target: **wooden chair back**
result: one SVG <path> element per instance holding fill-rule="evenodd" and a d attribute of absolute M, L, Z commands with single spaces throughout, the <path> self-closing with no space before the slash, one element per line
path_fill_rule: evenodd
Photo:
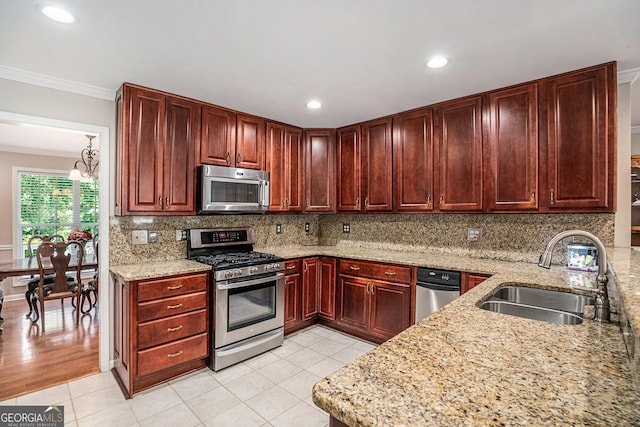
<path fill-rule="evenodd" d="M 37 250 L 37 258 L 40 276 L 42 284 L 44 284 L 45 268 L 43 261 L 47 258 L 54 270 L 54 276 L 51 294 L 64 293 L 69 293 L 69 287 L 66 273 L 68 269 L 71 259 L 71 255 L 67 248 L 77 247 L 76 257 L 77 261 L 76 274 L 76 283 L 81 284 L 81 274 L 83 254 L 84 250 L 81 244 L 75 241 L 66 242 L 55 242 L 48 241 L 40 244 Z"/>
<path fill-rule="evenodd" d="M 57 241 L 64 242 L 65 238 L 58 234 L 49 236 L 47 235 L 35 235 L 30 237 L 27 242 L 28 257 L 33 259 L 34 254 L 33 245 L 34 241 L 39 241 L 40 243 L 47 242 L 53 242 Z"/>

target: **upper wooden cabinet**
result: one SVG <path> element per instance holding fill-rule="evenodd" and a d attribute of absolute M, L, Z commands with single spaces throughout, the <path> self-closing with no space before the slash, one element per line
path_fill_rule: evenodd
<path fill-rule="evenodd" d="M 264 169 L 265 159 L 265 126 L 266 122 L 264 118 L 240 114 L 236 114 L 236 133 L 237 137 L 236 141 L 235 162 L 235 166 L 239 168 L 257 169 L 259 170 Z"/>
<path fill-rule="evenodd" d="M 202 126 L 201 139 L 199 147 L 199 160 L 201 164 L 207 164 L 225 166 L 231 166 L 233 158 L 235 160 L 236 138 L 236 115 L 234 112 L 217 107 L 206 105 L 202 107 Z"/>
<path fill-rule="evenodd" d="M 549 210 L 582 210 L 611 211 L 615 210 L 615 202 L 616 92 L 615 82 L 616 70 L 615 62 L 546 79 L 541 84 L 546 100 L 542 105 L 546 118 L 546 170 L 547 186 L 542 205 Z"/>
<path fill-rule="evenodd" d="M 269 210 L 274 211 L 300 211 L 302 207 L 302 129 L 271 122 L 267 122 L 266 159 L 266 170 L 270 172 L 270 203 Z"/>
<path fill-rule="evenodd" d="M 439 204 L 440 211 L 482 211 L 482 99 L 480 95 L 440 104 L 434 109 L 435 113 L 437 142 L 436 146 L 438 163 L 437 169 Z"/>
<path fill-rule="evenodd" d="M 195 214 L 195 156 L 200 128 L 200 104 L 182 98 L 170 96 L 156 91 L 126 84 L 120 90 L 117 97 L 118 115 L 117 121 L 118 147 L 116 174 L 117 179 L 116 212 L 123 215 L 144 215 L 152 213 L 158 215 Z"/>
<path fill-rule="evenodd" d="M 395 124 L 393 148 L 393 165 L 394 185 L 393 189 L 394 201 L 394 210 L 399 212 L 428 211 L 433 210 L 434 181 L 433 176 L 434 160 L 433 121 L 431 107 L 399 114 L 395 120 Z"/>
<path fill-rule="evenodd" d="M 492 92 L 487 95 L 487 130 L 484 147 L 486 175 L 485 173 L 485 183 L 486 209 L 490 211 L 512 210 L 525 211 L 538 209 L 538 99 L 537 84 L 533 83 L 499 91 Z"/>
<path fill-rule="evenodd" d="M 303 210 L 306 212 L 335 212 L 335 130 L 321 129 L 319 130 L 305 130 L 304 135 L 304 205 Z"/>
<path fill-rule="evenodd" d="M 337 211 L 342 212 L 375 211 L 390 211 L 392 207 L 392 117 L 386 117 L 361 124 L 338 129 L 337 156 Z"/>

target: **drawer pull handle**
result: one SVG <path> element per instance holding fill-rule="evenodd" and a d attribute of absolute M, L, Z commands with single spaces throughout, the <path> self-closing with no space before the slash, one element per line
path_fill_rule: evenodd
<path fill-rule="evenodd" d="M 178 326 L 173 328 L 167 328 L 167 332 L 172 332 L 181 330 L 183 326 L 181 325 Z"/>
<path fill-rule="evenodd" d="M 296 268 L 296 265 L 290 265 L 286 267 L 287 270 L 291 270 Z"/>
<path fill-rule="evenodd" d="M 398 273 L 395 272 L 393 271 L 385 271 L 385 275 L 394 276 Z"/>
<path fill-rule="evenodd" d="M 360 267 L 352 266 L 349 267 L 350 269 L 351 270 L 357 271 L 360 270 Z"/>
<path fill-rule="evenodd" d="M 177 352 L 178 353 L 168 354 L 167 357 L 170 358 L 177 357 L 182 355 L 183 353 L 182 349 L 181 351 Z"/>
<path fill-rule="evenodd" d="M 181 303 L 174 305 L 169 305 L 168 304 L 167 309 L 175 309 L 180 308 L 184 305 Z"/>
<path fill-rule="evenodd" d="M 176 290 L 182 288 L 183 286 L 181 283 L 180 285 L 173 286 L 169 286 L 168 285 L 167 290 Z"/>

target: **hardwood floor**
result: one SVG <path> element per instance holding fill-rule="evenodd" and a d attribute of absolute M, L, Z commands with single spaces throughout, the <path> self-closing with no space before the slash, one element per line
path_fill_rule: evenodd
<path fill-rule="evenodd" d="M 75 327 L 75 312 L 69 300 L 65 300 L 63 307 L 58 300 L 46 301 L 45 306 L 45 314 L 46 334 L 41 333 L 40 322 L 34 325 L 25 315 L 28 310 L 26 301 L 5 301 L 2 315 L 5 320 L 1 326 L 4 330 L 0 335 L 0 370 L 1 376 L 0 401 L 59 384 L 99 372 L 98 350 L 99 310 L 95 308 L 85 315 L 81 314 L 79 327 Z"/>

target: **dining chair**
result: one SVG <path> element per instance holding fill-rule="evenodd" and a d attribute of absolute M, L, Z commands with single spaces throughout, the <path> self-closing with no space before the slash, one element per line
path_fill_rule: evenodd
<path fill-rule="evenodd" d="M 32 294 L 31 300 L 35 315 L 32 321 L 35 325 L 41 318 L 42 332 L 45 332 L 45 320 L 44 303 L 48 300 L 68 298 L 75 298 L 76 302 L 76 325 L 79 325 L 80 303 L 82 284 L 81 272 L 84 250 L 81 244 L 75 241 L 66 242 L 45 242 L 41 243 L 36 252 L 40 279 L 38 283 L 37 291 Z M 75 280 L 71 282 L 67 280 L 67 272 L 71 258 L 68 248 L 77 246 L 76 258 L 77 256 L 77 265 L 75 271 Z M 53 283 L 46 283 L 44 262 L 49 261 L 54 270 L 53 276 Z"/>
<path fill-rule="evenodd" d="M 96 270 L 92 279 L 82 286 L 81 312 L 86 315 L 90 310 L 96 306 L 97 302 L 98 294 L 99 276 L 99 241 L 96 234 L 93 240 L 93 247 L 95 259 L 98 266 Z M 85 310 L 84 308 L 85 300 L 87 300 L 90 306 Z M 91 297 L 91 293 L 95 297 L 92 304 Z"/>
<path fill-rule="evenodd" d="M 57 241 L 64 242 L 65 238 L 58 234 L 49 236 L 47 235 L 35 235 L 30 237 L 27 241 L 27 254 L 29 259 L 34 259 L 34 242 L 38 242 L 39 245 L 43 242 L 55 242 Z M 30 317 L 33 312 L 33 307 L 31 303 L 32 296 L 37 288 L 39 280 L 39 276 L 33 274 L 27 285 L 27 289 L 25 293 L 25 298 L 29 307 L 29 311 L 25 317 Z M 45 275 L 45 282 L 52 283 L 53 279 L 53 275 Z M 65 300 L 61 300 L 61 304 L 63 304 Z M 73 277 L 68 280 L 72 281 Z"/>

